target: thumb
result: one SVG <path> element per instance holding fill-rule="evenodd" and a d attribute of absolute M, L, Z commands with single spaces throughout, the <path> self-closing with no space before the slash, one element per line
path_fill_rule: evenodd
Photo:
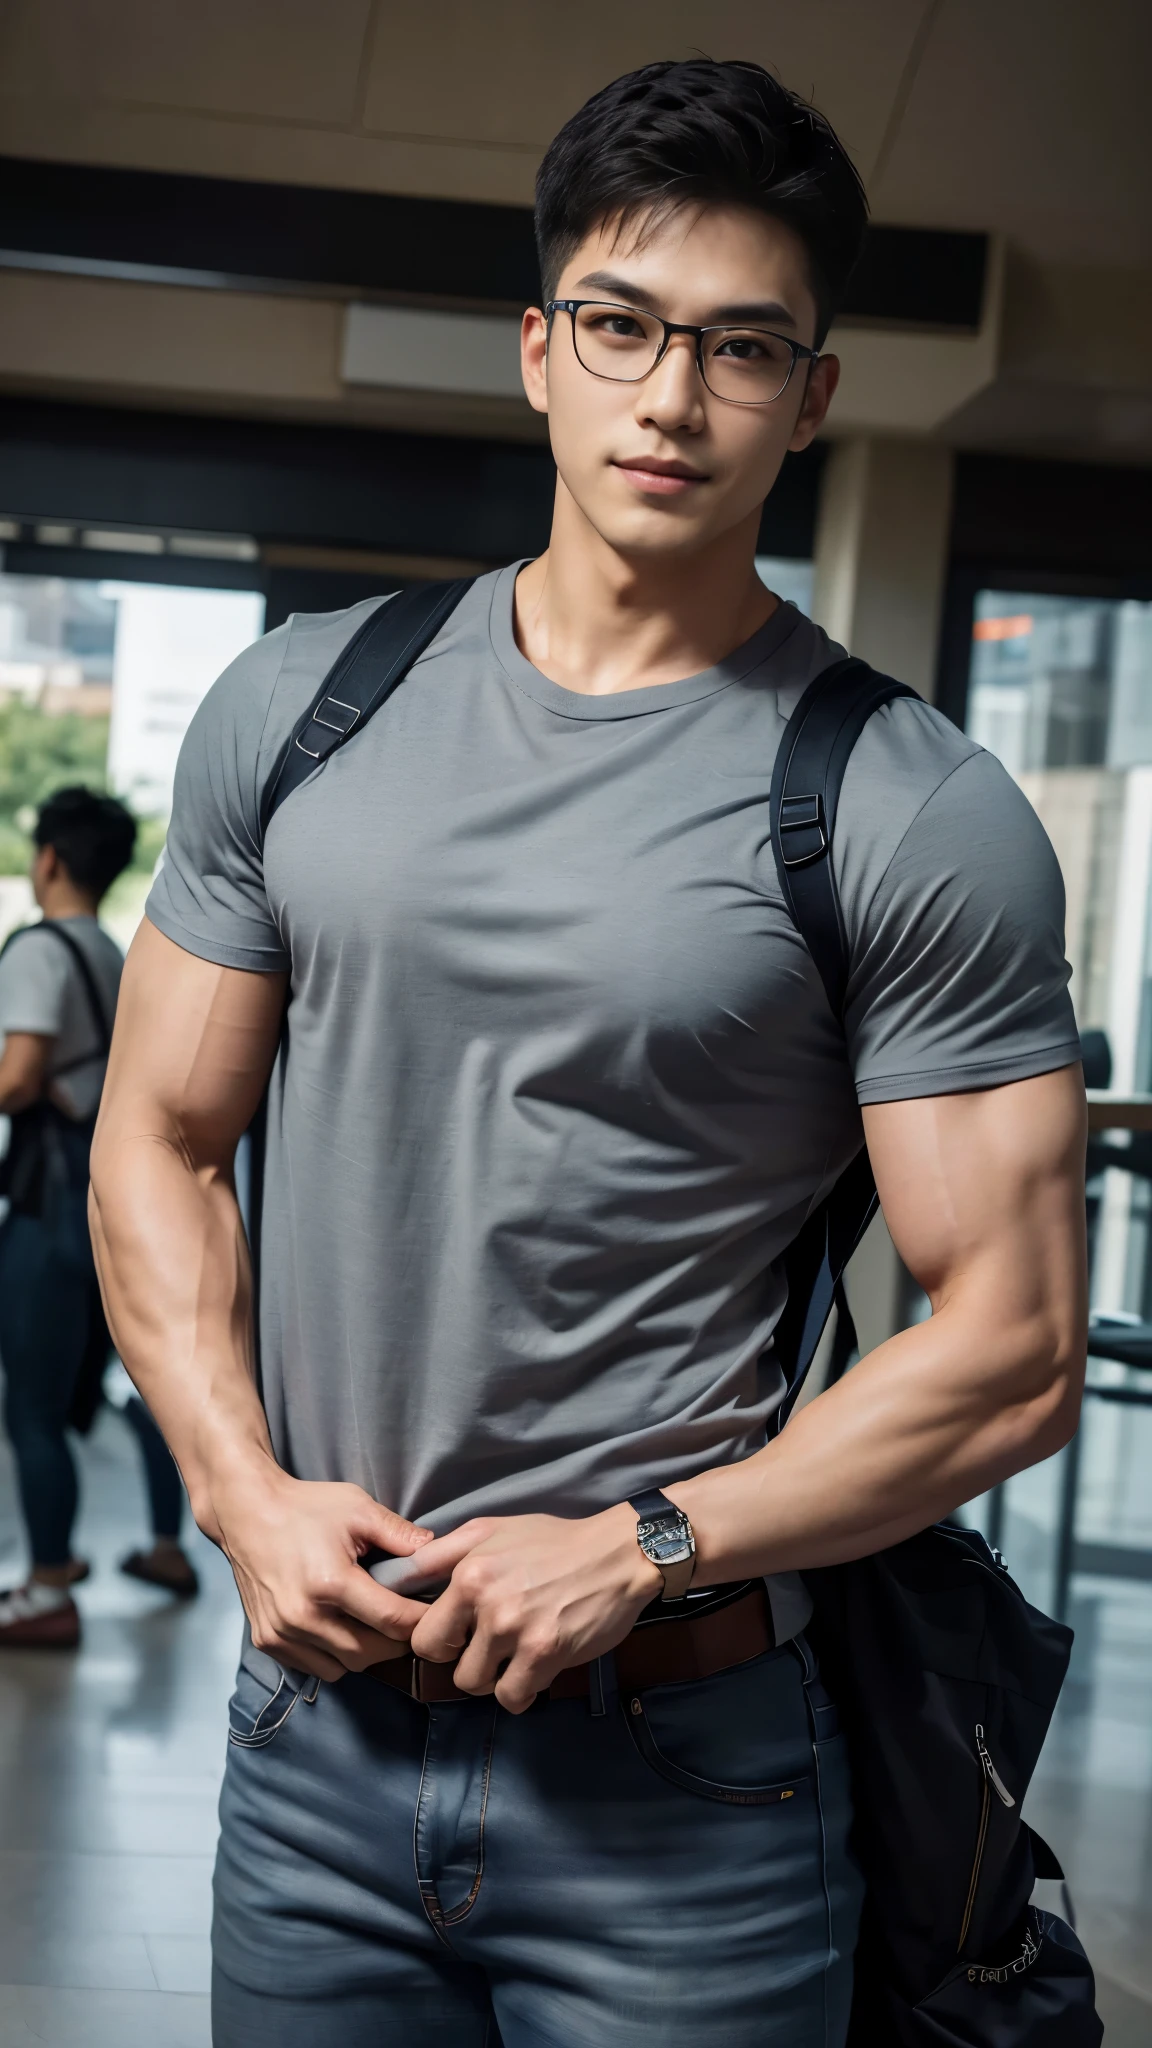
<path fill-rule="evenodd" d="M 434 1539 L 434 1531 L 415 1524 L 368 1496 L 363 1495 L 363 1513 L 357 1519 L 357 1532 L 379 1549 L 395 1555 L 409 1555 Z"/>

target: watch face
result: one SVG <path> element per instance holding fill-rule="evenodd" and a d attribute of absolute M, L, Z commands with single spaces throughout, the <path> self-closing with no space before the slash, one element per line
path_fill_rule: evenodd
<path fill-rule="evenodd" d="M 679 1512 L 658 1518 L 640 1520 L 637 1532 L 639 1544 L 647 1557 L 658 1566 L 671 1565 L 687 1561 L 695 1555 L 695 1547 L 690 1525 L 686 1516 Z"/>

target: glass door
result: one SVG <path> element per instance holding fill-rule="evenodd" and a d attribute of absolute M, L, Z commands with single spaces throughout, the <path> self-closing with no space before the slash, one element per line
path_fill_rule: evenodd
<path fill-rule="evenodd" d="M 966 723 L 970 735 L 998 756 L 1037 810 L 1054 845 L 1064 876 L 1072 995 L 1081 1036 L 1112 1087 L 1127 1094 L 1152 1092 L 1152 603 L 986 589 L 975 594 Z M 1078 1528 L 1081 1540 L 1152 1550 L 1152 1412 L 1092 1401 L 1086 1407 Z M 1090 1184 L 1093 1309 L 1134 1319 L 1152 1319 L 1152 1182 L 1137 1174 L 1109 1169 Z M 1011 1482 L 1008 1545 L 1043 1600 L 1051 1561 L 1059 1459 Z M 1101 1364 L 1093 1376 L 1126 1382 L 1126 1368 Z M 1117 1132 L 1113 1142 L 1128 1150 L 1128 1135 Z"/>

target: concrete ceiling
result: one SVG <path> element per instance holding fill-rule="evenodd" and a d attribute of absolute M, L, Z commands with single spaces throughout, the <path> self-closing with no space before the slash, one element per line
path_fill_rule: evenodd
<path fill-rule="evenodd" d="M 877 219 L 1004 230 L 1038 260 L 1140 265 L 1152 259 L 1152 134 L 1146 108 L 1152 69 L 1152 7 L 1142 0 L 765 0 L 662 0 L 582 0 L 578 7 L 553 0 L 443 0 L 438 6 L 372 0 L 93 0 L 7 0 L 0 19 L 0 145 L 10 153 L 528 203 L 538 154 L 561 122 L 590 92 L 619 72 L 657 57 L 708 53 L 760 59 L 829 114 L 869 180 Z"/>
<path fill-rule="evenodd" d="M 999 231 L 1010 247 L 1002 362 L 995 381 L 937 432 L 964 444 L 1152 462 L 1152 128 L 1145 103 L 1152 74 L 1152 4 L 1144 0 L 720 0 L 702 13 L 698 0 L 483 0 L 416 6 L 405 0 L 54 0 L 5 0 L 0 10 L 0 152 L 51 159 L 528 204 L 540 150 L 567 114 L 609 77 L 656 57 L 707 53 L 760 59 L 829 114 L 862 169 L 880 222 Z M 4 381 L 36 388 L 35 366 L 3 363 Z M 331 382 L 336 358 L 326 333 L 315 340 Z M 88 280 L 72 296 L 96 302 Z M 231 403 L 253 403 L 238 386 Z"/>

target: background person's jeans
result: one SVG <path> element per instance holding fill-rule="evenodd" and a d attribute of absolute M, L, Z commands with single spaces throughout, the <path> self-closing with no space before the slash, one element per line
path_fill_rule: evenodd
<path fill-rule="evenodd" d="M 221 1805 L 222 1832 L 216 1873 L 214 2048 L 495 2048 L 766 2048 L 843 2048 L 861 1889 L 847 1850 L 849 1800 L 843 1742 L 802 1640 L 704 1681 L 647 1689 L 637 1712 L 607 1686 L 603 1715 L 584 1701 L 543 1701 L 518 1718 L 486 1700 L 425 1707 L 367 1677 L 351 1677 L 298 1704 L 265 1747 L 230 1747 Z M 286 1702 L 242 1669 L 231 1710 L 234 1733 L 258 1736 L 280 1720 Z"/>
<path fill-rule="evenodd" d="M 135 1437 L 141 1451 L 148 1494 L 152 1532 L 155 1537 L 175 1541 L 179 1538 L 183 1513 L 184 1491 L 179 1471 L 164 1439 L 144 1402 L 135 1393 L 126 1401 L 122 1412 Z"/>
<path fill-rule="evenodd" d="M 70 1404 L 86 1346 L 95 1275 L 88 1230 L 86 1190 L 54 1195 L 46 1217 L 11 1214 L 0 1229 L 0 1355 L 5 1381 L 4 1420 L 16 1462 L 20 1495 L 34 1563 L 47 1567 L 67 1564 L 77 1501 L 76 1468 L 65 1433 Z"/>

